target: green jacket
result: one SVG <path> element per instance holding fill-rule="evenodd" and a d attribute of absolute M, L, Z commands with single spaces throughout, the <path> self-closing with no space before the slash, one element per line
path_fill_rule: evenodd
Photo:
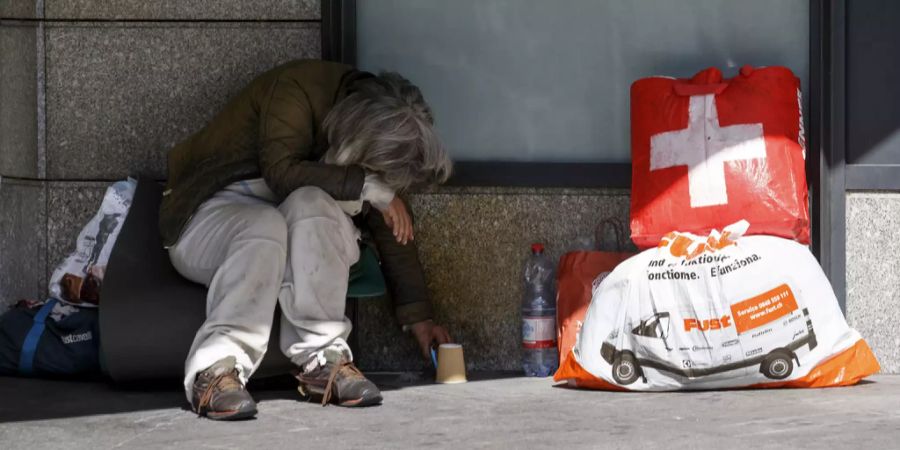
<path fill-rule="evenodd" d="M 337 200 L 359 200 L 366 175 L 360 166 L 333 166 L 319 161 L 329 147 L 322 129 L 322 122 L 334 104 L 345 96 L 355 82 L 373 76 L 338 63 L 310 60 L 299 60 L 282 65 L 259 76 L 225 106 L 205 128 L 174 147 L 168 154 L 168 181 L 160 211 L 160 229 L 165 247 L 174 245 L 194 212 L 206 200 L 229 184 L 240 180 L 263 177 L 268 185 L 279 197 L 284 198 L 299 187 L 318 186 Z M 405 325 L 432 318 L 432 311 L 415 244 L 399 245 L 378 211 L 368 207 L 355 221 L 367 229 L 378 249 L 398 320 Z"/>

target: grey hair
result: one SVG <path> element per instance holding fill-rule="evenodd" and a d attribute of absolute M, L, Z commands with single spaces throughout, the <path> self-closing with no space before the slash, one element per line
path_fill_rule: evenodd
<path fill-rule="evenodd" d="M 395 190 L 400 191 L 417 184 L 446 182 L 452 171 L 452 163 L 433 126 L 433 115 L 420 90 L 401 75 L 386 71 L 377 77 L 357 81 L 354 85 L 355 90 L 334 106 L 324 120 L 323 126 L 330 148 L 325 157 L 325 162 L 339 165 L 358 165 L 369 171 L 381 175 L 385 183 Z"/>

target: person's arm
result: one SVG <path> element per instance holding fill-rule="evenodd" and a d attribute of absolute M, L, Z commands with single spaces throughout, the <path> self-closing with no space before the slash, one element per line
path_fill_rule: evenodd
<path fill-rule="evenodd" d="M 417 248 L 414 241 L 408 241 L 405 245 L 397 239 L 392 228 L 386 222 L 383 214 L 375 208 L 371 208 L 365 217 L 365 222 L 375 241 L 382 264 L 382 271 L 386 280 L 396 317 L 400 325 L 411 325 L 417 322 L 432 319 L 433 313 L 423 271 L 419 260 Z"/>
<path fill-rule="evenodd" d="M 445 328 L 434 324 L 432 307 L 428 294 L 423 270 L 419 260 L 417 248 L 413 240 L 412 229 L 412 219 L 408 213 L 408 209 L 399 197 L 395 197 L 383 212 L 373 209 L 365 216 L 366 224 L 372 233 L 381 257 L 383 272 L 385 276 L 398 322 L 411 331 L 417 342 L 423 357 L 429 359 L 432 345 L 450 342 L 451 337 Z M 400 223 L 405 223 L 406 230 L 401 229 Z M 385 220 L 386 216 L 393 219 Z"/>
<path fill-rule="evenodd" d="M 269 187 L 279 196 L 285 197 L 298 188 L 306 186 L 313 186 L 321 188 L 337 201 L 359 200 L 362 192 L 365 176 L 364 170 L 358 166 L 340 166 L 311 161 L 314 140 L 313 136 L 315 125 L 312 111 L 306 93 L 298 83 L 288 77 L 280 77 L 273 85 L 261 103 L 259 134 L 260 155 L 259 164 L 262 175 Z"/>

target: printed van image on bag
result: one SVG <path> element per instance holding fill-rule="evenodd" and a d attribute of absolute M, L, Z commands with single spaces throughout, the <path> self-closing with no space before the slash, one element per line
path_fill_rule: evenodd
<path fill-rule="evenodd" d="M 732 305 L 730 312 L 718 317 L 703 319 L 691 317 L 691 305 L 684 305 L 679 312 L 660 311 L 629 327 L 631 335 L 629 339 L 619 339 L 619 329 L 613 330 L 601 346 L 601 355 L 612 367 L 612 375 L 616 382 L 624 386 L 632 384 L 641 376 L 643 368 L 651 368 L 690 378 L 713 376 L 730 372 L 744 373 L 748 370 L 757 370 L 769 379 L 782 380 L 791 375 L 795 361 L 799 363 L 798 352 L 813 350 L 817 345 L 815 333 L 807 309 L 801 309 L 789 286 L 783 284 L 758 296 Z M 676 349 L 670 346 L 671 333 L 705 332 L 720 334 L 718 349 L 708 344 L 687 346 Z M 691 352 L 717 352 L 709 365 L 696 364 Z M 679 365 L 671 365 L 669 356 L 674 350 L 686 354 Z M 642 358 L 635 357 L 637 345 L 646 353 Z M 670 326 L 675 322 L 674 331 Z"/>

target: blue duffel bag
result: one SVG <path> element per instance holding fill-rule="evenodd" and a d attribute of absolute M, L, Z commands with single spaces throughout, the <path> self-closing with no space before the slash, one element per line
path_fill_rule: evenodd
<path fill-rule="evenodd" d="M 59 301 L 51 298 L 44 304 L 31 307 L 25 302 L 21 302 L 0 317 L 0 374 L 73 379 L 98 377 L 101 373 L 99 342 L 100 344 L 98 313 L 97 308 L 80 308 L 71 306 L 60 309 L 56 315 L 52 314 Z"/>

